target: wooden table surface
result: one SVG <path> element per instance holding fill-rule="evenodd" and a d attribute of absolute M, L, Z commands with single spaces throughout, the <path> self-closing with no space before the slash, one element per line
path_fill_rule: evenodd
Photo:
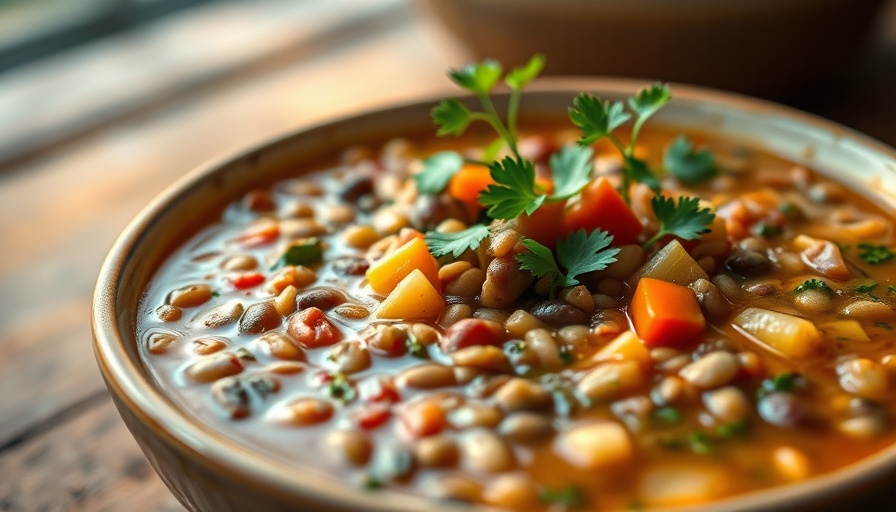
<path fill-rule="evenodd" d="M 116 413 L 99 375 L 92 352 L 89 319 L 90 300 L 99 266 L 118 233 L 143 205 L 184 172 L 217 155 L 282 130 L 374 106 L 451 90 L 443 71 L 466 61 L 466 52 L 403 0 L 309 0 L 304 2 L 257 1 L 251 13 L 246 5 L 207 6 L 157 23 L 152 29 L 71 51 L 49 62 L 12 70 L 0 80 L 0 293 L 0 511 L 77 510 L 183 510 L 152 470 Z M 896 7 L 891 1 L 875 46 L 850 68 L 849 77 L 784 101 L 832 118 L 896 146 Z M 223 57 L 192 46 L 193 56 L 179 54 L 191 25 L 214 36 L 231 29 L 245 37 Z M 130 85 L 139 91 L 122 96 L 121 89 Z M 123 77 L 113 74 L 135 63 Z"/>

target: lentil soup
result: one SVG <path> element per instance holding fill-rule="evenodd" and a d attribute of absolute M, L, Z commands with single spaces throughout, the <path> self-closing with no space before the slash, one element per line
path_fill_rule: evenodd
<path fill-rule="evenodd" d="M 896 325 L 892 216 L 867 199 L 801 165 L 703 134 L 689 134 L 692 145 L 715 155 L 713 176 L 697 181 L 661 174 L 663 192 L 700 199 L 692 212 L 714 211 L 696 237 L 666 236 L 654 205 L 657 193 L 644 183 L 631 183 L 621 198 L 625 162 L 606 139 L 590 144 L 588 185 L 577 193 L 510 220 L 486 219 L 481 192 L 494 183 L 478 164 L 465 164 L 438 193 L 421 193 L 418 177 L 449 145 L 443 140 L 392 140 L 379 147 L 347 147 L 338 161 L 247 193 L 224 211 L 219 222 L 199 232 L 164 263 L 146 289 L 137 324 L 141 354 L 152 375 L 185 411 L 249 448 L 370 491 L 385 487 L 433 498 L 522 510 L 611 510 L 701 503 L 812 478 L 860 460 L 896 441 L 891 422 L 896 409 L 896 354 L 891 331 Z M 519 155 L 534 164 L 536 183 L 551 185 L 552 156 L 576 143 L 578 132 L 560 128 L 520 131 Z M 611 232 L 607 249 L 619 250 L 607 265 L 574 275 L 562 247 L 578 233 Z M 632 150 L 652 167 L 661 167 L 679 132 L 648 127 Z M 482 225 L 490 228 L 477 246 L 435 256 L 433 240 Z M 533 269 L 520 255 L 537 252 L 530 239 L 555 252 L 571 283 Z M 472 161 L 486 160 L 488 138 L 471 135 L 450 142 Z M 596 194 L 616 210 L 586 212 Z"/>

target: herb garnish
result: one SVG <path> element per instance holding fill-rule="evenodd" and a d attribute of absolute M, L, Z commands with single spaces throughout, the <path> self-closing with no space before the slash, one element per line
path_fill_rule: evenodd
<path fill-rule="evenodd" d="M 289 265 L 308 265 L 321 262 L 323 253 L 321 241 L 317 237 L 313 237 L 291 244 L 283 254 L 271 268 L 271 270 L 276 270 Z"/>
<path fill-rule="evenodd" d="M 619 249 L 609 247 L 613 237 L 604 231 L 596 230 L 587 235 L 583 228 L 558 241 L 556 249 L 556 261 L 550 249 L 532 239 L 524 238 L 522 242 L 530 252 L 519 253 L 516 257 L 523 270 L 528 270 L 537 277 L 548 276 L 551 281 L 551 296 L 555 296 L 557 287 L 573 286 L 579 284 L 577 277 L 585 273 L 606 268 L 606 266 L 615 261 L 615 256 L 619 253 Z"/>
<path fill-rule="evenodd" d="M 858 245 L 859 257 L 867 263 L 875 265 L 884 263 L 894 258 L 896 255 L 883 245 L 875 245 L 863 243 Z"/>
<path fill-rule="evenodd" d="M 580 488 L 574 485 L 569 485 L 558 489 L 553 489 L 543 488 L 539 490 L 538 495 L 541 502 L 548 505 L 557 504 L 567 507 L 575 507 L 583 505 L 585 501 L 585 497 Z"/>
<path fill-rule="evenodd" d="M 489 236 L 490 231 L 487 226 L 480 224 L 476 224 L 464 230 L 452 233 L 444 233 L 433 231 L 426 233 L 425 238 L 426 243 L 433 255 L 437 257 L 445 256 L 449 254 L 456 258 L 460 257 L 468 249 L 474 250 L 479 247 L 482 241 Z"/>
<path fill-rule="evenodd" d="M 424 170 L 414 175 L 418 191 L 423 194 L 435 195 L 440 193 L 448 184 L 456 172 L 463 166 L 464 162 L 463 157 L 455 151 L 444 151 L 435 154 L 427 158 L 423 162 Z"/>
<path fill-rule="evenodd" d="M 345 404 L 352 402 L 356 398 L 357 394 L 356 390 L 343 373 L 339 372 L 335 372 L 330 374 L 329 375 L 329 381 L 326 386 L 326 393 L 331 397 Z"/>
<path fill-rule="evenodd" d="M 692 240 L 709 231 L 708 227 L 716 216 L 707 208 L 700 208 L 699 198 L 679 197 L 677 203 L 674 199 L 661 196 L 655 196 L 652 201 L 652 208 L 660 224 L 660 230 L 642 246 L 646 249 L 664 236 L 671 235 L 687 240 Z"/>
<path fill-rule="evenodd" d="M 833 290 L 825 281 L 818 279 L 813 278 L 807 280 L 799 285 L 794 289 L 794 293 L 799 293 L 804 291 L 813 290 L 819 290 L 825 292 L 829 294 L 834 294 Z"/>
<path fill-rule="evenodd" d="M 679 409 L 672 407 L 663 407 L 656 410 L 653 415 L 656 420 L 662 423 L 671 425 L 680 423 L 682 420 L 682 414 Z"/>
<path fill-rule="evenodd" d="M 688 184 L 693 184 L 711 179 L 717 175 L 718 171 L 714 156 L 710 151 L 706 150 L 699 151 L 695 149 L 692 141 L 686 135 L 681 135 L 667 148 L 663 160 L 663 165 L 667 172 L 683 183 Z"/>
<path fill-rule="evenodd" d="M 854 291 L 860 293 L 866 293 L 870 294 L 879 285 L 875 281 L 867 284 L 861 285 L 854 288 Z"/>
<path fill-rule="evenodd" d="M 429 357 L 426 346 L 419 342 L 419 340 L 412 334 L 409 331 L 405 340 L 405 344 L 407 352 L 414 357 L 421 359 L 428 359 Z"/>

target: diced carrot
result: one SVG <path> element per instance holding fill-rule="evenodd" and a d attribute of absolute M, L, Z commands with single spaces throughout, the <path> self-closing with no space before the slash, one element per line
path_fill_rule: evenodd
<path fill-rule="evenodd" d="M 630 312 L 636 332 L 647 346 L 679 346 L 699 337 L 705 327 L 705 321 L 695 294 L 690 288 L 661 280 L 643 277 L 639 282 L 632 299 Z"/>
<path fill-rule="evenodd" d="M 416 269 L 421 271 L 437 291 L 441 291 L 441 283 L 438 277 L 438 263 L 429 251 L 424 240 L 419 238 L 414 238 L 377 261 L 367 270 L 366 275 L 368 282 L 373 290 L 382 295 L 388 295 L 398 284 L 403 279 Z"/>
<path fill-rule="evenodd" d="M 531 216 L 524 213 L 517 218 L 517 231 L 522 235 L 532 239 L 550 248 L 554 248 L 558 239 L 562 234 L 559 227 L 563 218 L 566 201 L 558 201 L 556 202 L 547 202 L 537 209 Z"/>
<path fill-rule="evenodd" d="M 247 272 L 245 273 L 234 274 L 227 277 L 228 280 L 234 288 L 241 290 L 257 286 L 265 281 L 265 277 L 261 273 L 255 272 Z"/>
<path fill-rule="evenodd" d="M 262 219 L 250 226 L 236 238 L 236 241 L 247 247 L 252 247 L 267 244 L 276 241 L 280 234 L 279 225 L 276 221 L 269 219 Z"/>
<path fill-rule="evenodd" d="M 495 183 L 491 177 L 489 168 L 483 165 L 475 164 L 465 164 L 451 179 L 448 186 L 448 193 L 453 197 L 465 203 L 470 204 L 478 205 L 478 195 L 490 185 Z"/>
<path fill-rule="evenodd" d="M 579 200 L 570 204 L 564 214 L 562 222 L 562 230 L 564 234 L 584 229 L 589 232 L 599 229 L 606 231 L 614 236 L 613 245 L 618 246 L 637 242 L 643 228 L 642 224 L 612 185 L 606 178 L 601 177 L 591 183 L 582 191 Z"/>
<path fill-rule="evenodd" d="M 321 310 L 315 307 L 310 307 L 292 315 L 289 319 L 287 333 L 304 348 L 317 348 L 334 344 L 342 339 L 342 333 L 326 316 Z"/>
<path fill-rule="evenodd" d="M 446 416 L 444 411 L 438 401 L 430 399 L 417 402 L 410 405 L 401 412 L 401 418 L 403 423 L 410 434 L 417 438 L 429 436 L 437 434 L 445 428 L 446 424 Z"/>

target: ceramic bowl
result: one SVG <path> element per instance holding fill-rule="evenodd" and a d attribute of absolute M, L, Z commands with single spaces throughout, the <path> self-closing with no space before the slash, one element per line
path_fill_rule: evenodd
<path fill-rule="evenodd" d="M 781 92 L 844 66 L 866 40 L 883 0 L 553 0 L 424 0 L 425 9 L 478 58 L 491 57 L 508 64 L 521 64 L 537 51 L 548 55 L 547 74 L 561 74 L 644 77 L 710 86 L 735 91 L 766 94 Z"/>
<path fill-rule="evenodd" d="M 148 281 L 167 255 L 205 224 L 214 221 L 224 206 L 255 186 L 286 177 L 305 164 L 337 153 L 346 146 L 384 141 L 392 137 L 433 133 L 429 113 L 434 100 L 369 112 L 290 133 L 199 168 L 166 190 L 134 219 L 113 246 L 101 270 L 94 297 L 92 315 L 94 347 L 99 367 L 121 416 L 157 472 L 179 500 L 192 511 L 230 511 L 342 510 L 369 511 L 447 510 L 446 506 L 389 491 L 367 493 L 338 480 L 303 471 L 302 466 L 264 457 L 220 431 L 214 431 L 164 395 L 140 360 L 135 332 L 137 310 Z M 844 182 L 891 208 L 896 206 L 896 150 L 830 122 L 765 102 L 694 88 L 673 86 L 674 99 L 651 123 L 708 131 L 809 165 Z M 715 510 L 720 507 L 742 510 L 778 510 L 813 509 L 855 497 L 857 492 L 895 474 L 896 445 L 850 467 L 797 484 L 745 495 L 694 509 Z M 521 119 L 565 116 L 566 109 L 577 92 L 590 91 L 609 99 L 623 99 L 644 84 L 640 82 L 595 79 L 573 80 L 550 79 L 536 83 L 524 97 Z"/>

